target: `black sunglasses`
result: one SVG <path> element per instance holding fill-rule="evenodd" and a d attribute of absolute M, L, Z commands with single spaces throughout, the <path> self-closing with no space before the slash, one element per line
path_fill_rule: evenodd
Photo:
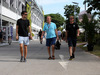
<path fill-rule="evenodd" d="M 23 14 L 26 15 L 28 14 Z"/>

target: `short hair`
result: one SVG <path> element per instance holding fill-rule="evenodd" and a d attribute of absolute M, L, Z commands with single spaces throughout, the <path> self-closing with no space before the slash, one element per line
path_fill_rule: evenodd
<path fill-rule="evenodd" d="M 74 17 L 73 15 L 70 15 L 69 18 L 71 17 L 75 18 Z"/>
<path fill-rule="evenodd" d="M 50 18 L 52 17 L 48 15 L 47 17 L 51 17 Z"/>
<path fill-rule="evenodd" d="M 27 11 L 22 11 L 21 14 L 22 15 L 25 13 L 27 13 Z"/>

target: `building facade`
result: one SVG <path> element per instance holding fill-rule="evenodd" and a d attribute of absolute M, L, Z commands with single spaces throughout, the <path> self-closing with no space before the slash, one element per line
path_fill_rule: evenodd
<path fill-rule="evenodd" d="M 4 40 L 8 40 L 8 36 L 10 35 L 13 41 L 14 39 L 15 41 L 16 31 L 16 21 L 21 18 L 21 12 L 26 10 L 26 2 L 30 2 L 27 0 L 0 0 L 0 29 L 1 27 L 4 33 Z M 42 29 L 43 21 L 44 18 L 43 17 L 42 11 L 43 11 L 38 5 L 35 0 L 31 0 L 32 4 L 31 6 L 30 4 L 31 8 L 31 21 L 32 21 L 31 25 L 32 29 L 32 33 L 34 33 L 35 34 L 34 39 L 38 38 L 37 37 L 37 34 L 40 29 Z"/>

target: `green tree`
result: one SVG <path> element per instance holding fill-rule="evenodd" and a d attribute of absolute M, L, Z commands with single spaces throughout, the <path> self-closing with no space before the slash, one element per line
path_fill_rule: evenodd
<path fill-rule="evenodd" d="M 62 27 L 57 28 L 61 31 L 63 31 L 64 28 Z"/>
<path fill-rule="evenodd" d="M 93 14 L 91 19 L 90 22 L 86 14 L 83 15 L 82 27 L 84 28 L 87 35 L 88 46 L 89 45 L 93 45 L 94 40 L 95 36 L 95 32 L 96 30 L 95 29 L 97 28 L 97 24 L 98 22 L 94 19 L 95 15 L 96 14 Z"/>
<path fill-rule="evenodd" d="M 88 6 L 87 12 L 89 13 L 93 12 L 91 11 L 93 10 L 98 13 L 100 13 L 100 0 L 85 0 L 83 4 L 86 4 L 87 2 Z"/>
<path fill-rule="evenodd" d="M 77 6 L 76 8 L 75 5 L 67 5 L 64 7 L 65 11 L 64 13 L 67 19 L 67 22 L 70 15 L 77 16 L 78 15 L 80 11 L 80 7 Z M 76 14 L 77 15 L 74 15 L 74 11 Z M 77 9 L 74 9 L 75 8 Z"/>
<path fill-rule="evenodd" d="M 63 26 L 64 21 L 64 17 L 58 13 L 56 14 L 49 14 L 45 15 L 45 23 L 46 21 L 47 16 L 51 16 L 52 19 L 52 23 L 53 21 L 57 26 L 58 29 L 62 24 Z"/>

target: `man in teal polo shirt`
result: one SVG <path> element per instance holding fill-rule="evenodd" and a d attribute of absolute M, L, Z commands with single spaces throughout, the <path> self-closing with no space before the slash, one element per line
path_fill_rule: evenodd
<path fill-rule="evenodd" d="M 48 49 L 49 58 L 47 59 L 55 59 L 55 54 L 54 56 L 55 49 L 55 45 L 56 37 L 58 41 L 59 40 L 58 36 L 57 27 L 56 29 L 56 24 L 52 22 L 51 21 L 51 17 L 49 16 L 47 16 L 47 23 L 45 23 L 42 34 L 41 38 L 43 38 L 44 33 L 46 32 L 47 33 L 46 40 L 46 45 Z M 51 55 L 50 48 L 52 45 L 52 58 Z"/>

